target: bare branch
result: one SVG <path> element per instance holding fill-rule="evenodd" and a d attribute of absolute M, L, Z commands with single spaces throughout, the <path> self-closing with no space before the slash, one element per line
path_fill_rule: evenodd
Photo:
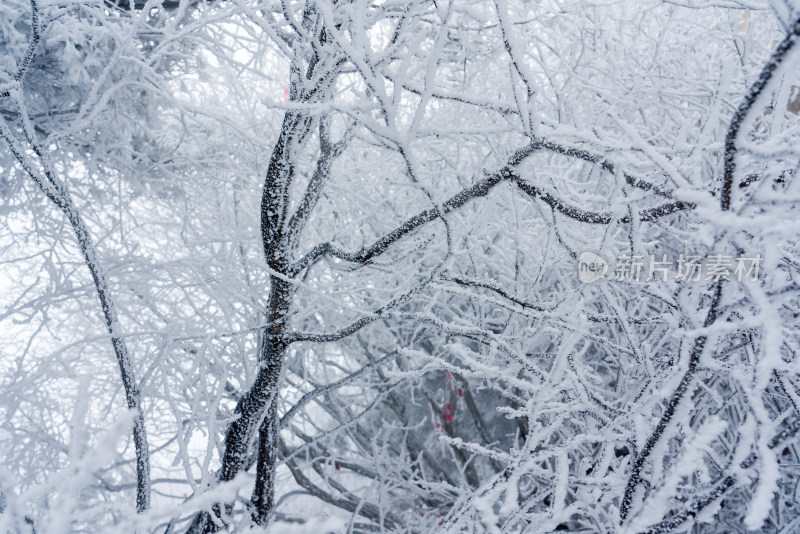
<path fill-rule="evenodd" d="M 437 208 L 431 208 L 423 211 L 407 220 L 394 230 L 380 238 L 371 245 L 354 252 L 348 252 L 340 249 L 330 242 L 323 243 L 315 247 L 296 263 L 291 265 L 287 274 L 294 276 L 316 262 L 321 257 L 328 255 L 356 263 L 367 263 L 373 258 L 385 252 L 390 246 L 421 226 L 440 217 Z M 510 176 L 512 169 L 535 151 L 537 147 L 532 144 L 517 150 L 502 169 L 491 175 L 485 177 L 452 197 L 441 205 L 443 214 L 449 213 L 478 197 L 484 196 L 496 185 Z"/>
<path fill-rule="evenodd" d="M 443 214 L 449 213 L 465 205 L 470 201 L 487 195 L 495 186 L 504 181 L 512 182 L 524 192 L 533 198 L 537 197 L 561 213 L 579 221 L 592 224 L 608 224 L 614 220 L 611 214 L 584 210 L 569 205 L 557 197 L 534 186 L 523 180 L 512 170 L 520 163 L 540 147 L 552 149 L 559 146 L 549 143 L 536 141 L 518 150 L 503 168 L 459 192 L 441 205 Z M 370 245 L 353 252 L 345 251 L 329 241 L 316 246 L 288 268 L 287 272 L 288 276 L 295 276 L 327 255 L 354 263 L 365 264 L 388 249 L 392 245 L 418 228 L 440 217 L 437 208 L 431 208 L 423 211 L 408 219 L 394 230 L 386 234 Z M 672 201 L 640 212 L 640 221 L 652 221 L 675 212 L 694 208 L 694 204 L 678 201 Z M 583 159 L 595 157 L 589 153 L 580 150 L 574 151 L 564 149 L 564 154 Z M 610 163 L 601 159 L 597 160 L 587 159 L 600 165 L 607 170 L 617 169 Z M 638 187 L 655 190 L 653 186 L 629 177 Z M 630 223 L 630 216 L 624 216 L 617 220 L 623 223 Z"/>
<path fill-rule="evenodd" d="M 559 154 L 583 160 L 597 165 L 612 174 L 616 174 L 619 170 L 618 166 L 600 154 L 593 153 L 579 147 L 575 147 L 553 142 L 546 139 L 538 140 L 541 147 Z M 651 183 L 636 177 L 626 172 L 622 171 L 622 175 L 630 186 L 647 191 L 651 191 L 657 194 L 668 198 L 671 197 L 671 193 Z"/>
<path fill-rule="evenodd" d="M 393 514 L 382 511 L 375 504 L 362 502 L 358 499 L 348 494 L 344 497 L 338 497 L 324 490 L 312 482 L 302 471 L 294 460 L 288 460 L 286 464 L 293 476 L 296 482 L 310 493 L 325 502 L 332 504 L 337 507 L 362 516 L 370 520 L 379 525 L 383 525 L 389 528 L 393 528 L 402 524 Z M 282 448 L 286 453 L 286 447 L 282 444 Z"/>
<path fill-rule="evenodd" d="M 93 239 L 69 191 L 41 157 L 39 161 L 42 167 L 41 175 L 24 155 L 4 121 L 0 121 L 0 138 L 6 141 L 12 153 L 25 171 L 49 200 L 61 210 L 69 222 L 75 235 L 83 258 L 92 278 L 97 296 L 104 316 L 106 329 L 110 337 L 119 368 L 128 409 L 134 411 L 133 440 L 136 453 L 137 475 L 137 489 L 136 504 L 138 512 L 145 512 L 150 506 L 150 464 L 146 431 L 139 387 L 129 351 L 122 332 L 116 307 Z"/>
<path fill-rule="evenodd" d="M 698 498 L 680 512 L 652 526 L 641 534 L 668 534 L 688 520 L 695 517 L 710 504 L 722 498 L 726 492 L 735 485 L 736 479 L 734 475 L 729 475 L 722 478 L 708 494 Z M 795 419 L 793 423 L 784 428 L 780 433 L 772 438 L 767 446 L 771 449 L 775 449 L 794 436 L 800 429 L 800 420 Z M 756 455 L 752 453 L 740 463 L 740 468 L 744 470 L 751 468 L 756 460 Z"/>
<path fill-rule="evenodd" d="M 379 359 L 371 362 L 365 365 L 360 369 L 345 377 L 335 382 L 317 388 L 307 393 L 299 400 L 281 417 L 280 423 L 280 427 L 284 428 L 297 412 L 310 402 L 322 395 L 340 388 L 355 380 L 385 362 L 390 360 L 396 356 L 397 352 L 396 350 Z"/>
<path fill-rule="evenodd" d="M 656 444 L 661 440 L 677 409 L 679 404 L 693 382 L 703 350 L 708 339 L 706 335 L 702 335 L 696 338 L 690 354 L 687 368 L 679 383 L 677 388 L 666 405 L 661 417 L 639 453 L 633 463 L 632 468 L 620 506 L 620 517 L 623 522 L 627 518 L 633 498 L 633 493 L 640 481 L 640 475 L 644 463 L 652 452 Z M 722 295 L 722 279 L 715 286 L 714 295 L 704 322 L 704 327 L 708 327 L 713 324 L 717 317 Z"/>
<path fill-rule="evenodd" d="M 732 187 L 736 165 L 737 141 L 740 129 L 747 116 L 781 64 L 795 45 L 800 35 L 800 17 L 792 25 L 783 41 L 779 44 L 762 70 L 757 80 L 750 88 L 747 94 L 734 115 L 729 126 L 725 139 L 724 172 L 720 198 L 721 210 L 726 211 L 730 209 Z"/>
<path fill-rule="evenodd" d="M 19 65 L 17 71 L 14 76 L 14 81 L 20 83 L 25 75 L 34 57 L 41 39 L 40 15 L 37 0 L 30 0 L 31 12 L 31 32 L 26 53 Z M 10 94 L 8 90 L 0 92 L 0 98 L 9 96 Z"/>

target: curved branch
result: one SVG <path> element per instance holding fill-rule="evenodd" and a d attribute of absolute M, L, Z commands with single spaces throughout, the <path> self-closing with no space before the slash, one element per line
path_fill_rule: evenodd
<path fill-rule="evenodd" d="M 633 494 L 640 480 L 641 471 L 645 462 L 657 444 L 663 436 L 666 429 L 674 416 L 679 404 L 688 390 L 694 379 L 702 353 L 707 341 L 707 335 L 697 337 L 689 357 L 688 367 L 680 381 L 678 386 L 666 406 L 662 415 L 653 431 L 643 446 L 641 451 L 633 462 L 631 475 L 628 480 L 620 506 L 620 517 L 623 522 L 628 515 L 633 498 Z M 717 317 L 722 294 L 722 279 L 716 285 L 713 298 L 703 326 L 707 328 L 713 324 Z"/>
<path fill-rule="evenodd" d="M 800 36 L 800 17 L 790 27 L 788 34 L 775 50 L 767 63 L 763 68 L 757 80 L 750 88 L 747 94 L 737 110 L 730 124 L 725 138 L 724 173 L 720 199 L 721 210 L 726 211 L 730 209 L 731 193 L 736 165 L 735 157 L 737 149 L 736 143 L 741 126 L 754 105 L 769 83 L 772 77 L 795 44 Z"/>
<path fill-rule="evenodd" d="M 710 504 L 721 498 L 735 483 L 735 478 L 729 475 L 716 485 L 712 491 L 693 502 L 690 506 L 673 516 L 653 525 L 641 534 L 666 534 L 674 530 L 686 521 L 696 516 L 705 508 Z"/>
<path fill-rule="evenodd" d="M 593 153 L 578 147 L 573 147 L 553 142 L 542 138 L 539 142 L 541 147 L 559 154 L 583 160 L 597 165 L 608 172 L 614 174 L 618 172 L 618 166 L 600 154 Z M 647 191 L 651 191 L 657 194 L 668 198 L 671 197 L 671 193 L 649 182 L 637 178 L 626 172 L 620 172 L 630 186 Z"/>
<path fill-rule="evenodd" d="M 183 0 L 164 0 L 152 6 L 154 9 L 159 7 L 169 11 L 178 10 L 181 6 Z M 131 0 L 105 0 L 105 3 L 110 6 L 123 10 L 131 10 Z M 133 0 L 133 9 L 140 10 L 146 6 L 148 0 Z M 186 3 L 187 6 L 191 6 L 199 3 L 199 0 L 188 0 Z"/>
<path fill-rule="evenodd" d="M 585 210 L 568 204 L 559 198 L 525 181 L 521 177 L 514 175 L 512 180 L 515 185 L 532 198 L 539 198 L 555 210 L 571 218 L 581 222 L 592 224 L 609 224 L 615 221 L 614 215 L 610 213 Z M 639 221 L 651 222 L 661 217 L 680 211 L 694 208 L 695 204 L 679 201 L 671 201 L 639 212 Z M 628 223 L 632 221 L 630 215 L 626 215 L 615 220 L 621 223 Z"/>
<path fill-rule="evenodd" d="M 371 315 L 363 317 L 340 329 L 334 332 L 317 334 L 311 333 L 295 333 L 286 336 L 287 342 L 292 343 L 299 341 L 328 342 L 334 342 L 349 336 L 366 326 L 385 316 L 387 312 L 406 301 L 413 296 L 420 292 L 430 284 L 437 275 L 436 271 L 426 279 L 419 283 L 409 290 L 385 304 L 371 313 Z"/>
<path fill-rule="evenodd" d="M 344 260 L 363 264 L 386 251 L 390 246 L 421 226 L 440 217 L 439 209 L 432 208 L 423 211 L 408 219 L 394 230 L 386 234 L 371 245 L 354 252 L 350 252 L 340 249 L 330 242 L 326 242 L 316 246 L 298 261 L 289 267 L 287 275 L 294 276 L 313 264 L 323 256 L 330 255 Z M 539 147 L 535 144 L 531 144 L 519 149 L 502 169 L 480 180 L 471 186 L 459 192 L 441 205 L 442 215 L 449 213 L 463 206 L 475 198 L 484 196 L 497 184 L 511 176 L 511 169 L 520 163 Z"/>
<path fill-rule="evenodd" d="M 36 0 L 30 0 L 31 10 L 31 34 L 28 45 L 28 48 L 21 64 L 14 78 L 17 82 L 21 81 L 32 61 L 41 38 L 40 32 L 41 32 L 39 13 L 38 6 Z"/>
<path fill-rule="evenodd" d="M 480 280 L 461 275 L 446 275 L 444 274 L 439 277 L 443 280 L 452 282 L 461 286 L 486 289 L 493 292 L 506 299 L 518 305 L 523 308 L 529 308 L 541 312 L 550 312 L 554 310 L 556 306 L 547 307 L 522 300 L 506 291 L 498 285 L 485 280 Z"/>
<path fill-rule="evenodd" d="M 601 157 L 582 150 L 565 147 L 547 141 L 535 140 L 530 144 L 518 150 L 501 170 L 485 177 L 451 197 L 441 205 L 442 214 L 447 214 L 460 208 L 476 198 L 486 196 L 495 186 L 504 181 L 512 182 L 531 197 L 537 197 L 561 213 L 579 221 L 594 224 L 608 224 L 615 220 L 611 213 L 589 211 L 571 206 L 557 197 L 530 184 L 514 173 L 513 169 L 539 148 L 546 148 L 567 155 L 595 163 L 611 173 L 617 170 L 614 165 Z M 360 264 L 366 264 L 383 253 L 393 244 L 427 223 L 440 218 L 440 213 L 436 207 L 422 211 L 408 219 L 400 225 L 371 244 L 353 252 L 344 250 L 329 241 L 316 245 L 299 260 L 287 267 L 287 275 L 293 277 L 314 264 L 324 256 L 332 256 L 342 260 Z M 651 222 L 661 217 L 680 211 L 694 208 L 695 204 L 679 201 L 672 201 L 643 211 L 638 218 L 642 221 Z M 655 192 L 665 196 L 670 194 L 625 173 L 626 180 L 637 187 Z M 624 216 L 617 220 L 622 223 L 630 223 L 630 216 Z"/>
<path fill-rule="evenodd" d="M 299 239 L 301 233 L 320 197 L 331 167 L 336 158 L 345 150 L 350 132 L 345 134 L 345 138 L 334 144 L 330 143 L 328 127 L 323 117 L 319 124 L 319 134 L 320 154 L 313 174 L 306 188 L 304 196 L 287 224 L 286 234 L 288 241 L 288 249 L 293 249 Z"/>
<path fill-rule="evenodd" d="M 511 107 L 489 101 L 482 101 L 460 94 L 439 89 L 435 89 L 430 92 L 430 97 L 441 100 L 445 100 L 473 106 L 486 110 L 496 112 L 505 116 L 518 114 L 517 110 Z M 411 85 L 406 82 L 401 83 L 402 88 L 416 95 L 421 96 L 424 92 L 417 87 Z M 390 74 L 384 73 L 384 77 L 394 84 L 397 83 L 395 77 Z"/>
<path fill-rule="evenodd" d="M 685 509 L 673 516 L 665 519 L 647 529 L 641 534 L 665 534 L 671 532 L 688 520 L 696 516 L 710 504 L 719 499 L 736 483 L 733 475 L 727 475 L 706 495 L 698 498 Z M 774 449 L 793 437 L 800 429 L 800 420 L 796 419 L 769 441 L 768 448 Z M 740 469 L 749 469 L 756 462 L 756 455 L 751 453 L 740 464 Z"/>
<path fill-rule="evenodd" d="M 365 365 L 360 369 L 337 381 L 315 389 L 307 393 L 282 416 L 279 424 L 280 428 L 284 428 L 295 414 L 304 406 L 319 396 L 343 387 L 357 378 L 381 364 L 391 359 L 397 354 L 397 349 L 379 359 L 371 362 Z"/>
<path fill-rule="evenodd" d="M 515 175 L 512 181 L 518 188 L 532 198 L 539 198 L 551 207 L 562 214 L 579 221 L 592 224 L 610 224 L 614 219 L 612 215 L 608 213 L 590 211 L 581 209 L 567 204 L 557 197 L 532 185 L 521 178 Z"/>
<path fill-rule="evenodd" d="M 128 408 L 134 412 L 133 438 L 137 465 L 137 491 L 136 504 L 138 512 L 145 512 L 150 506 L 150 466 L 148 446 L 140 393 L 130 354 L 119 326 L 119 318 L 97 252 L 96 246 L 70 193 L 63 184 L 42 161 L 44 177 L 40 175 L 25 158 L 24 153 L 14 140 L 5 123 L 0 120 L 0 138 L 4 139 L 15 157 L 22 167 L 49 200 L 59 208 L 66 217 L 74 232 L 85 263 L 90 272 L 104 316 L 106 329 L 109 335 L 120 370 L 120 374 Z"/>
<path fill-rule="evenodd" d="M 41 39 L 41 29 L 38 5 L 36 0 L 30 0 L 31 10 L 31 32 L 26 53 L 14 76 L 14 81 L 19 83 L 23 78 L 34 57 Z M 0 97 L 8 97 L 11 93 L 7 90 L 0 93 Z"/>
<path fill-rule="evenodd" d="M 366 502 L 359 502 L 354 498 L 349 498 L 337 497 L 319 487 L 310 480 L 301 470 L 294 460 L 287 460 L 286 464 L 292 474 L 295 481 L 310 493 L 321 500 L 342 509 L 362 516 L 378 524 L 391 528 L 402 525 L 402 522 L 392 513 L 383 511 L 374 504 Z M 281 443 L 284 454 L 286 454 L 287 450 L 285 445 Z"/>
<path fill-rule="evenodd" d="M 645 222 L 651 222 L 662 217 L 679 211 L 690 210 L 696 207 L 695 203 L 690 203 L 679 201 L 675 201 L 662 204 L 658 206 L 641 211 L 639 215 L 639 220 Z M 619 220 L 622 222 L 630 222 L 630 216 L 626 216 Z"/>

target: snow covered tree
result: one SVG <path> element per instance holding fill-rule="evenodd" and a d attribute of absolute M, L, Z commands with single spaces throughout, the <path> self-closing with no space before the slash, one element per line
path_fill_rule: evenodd
<path fill-rule="evenodd" d="M 158 163 L 159 128 L 154 123 L 163 89 L 155 85 L 164 70 L 177 64 L 168 38 L 186 14 L 187 2 L 170 21 L 164 19 L 162 11 L 138 19 L 98 2 L 49 2 L 13 0 L 2 5 L 1 36 L 3 68 L 0 72 L 0 137 L 4 141 L 3 172 L 4 255 L 10 268 L 4 280 L 15 287 L 6 302 L 3 318 L 24 318 L 24 326 L 12 329 L 8 338 L 15 360 L 6 363 L 7 378 L 22 391 L 48 384 L 31 398 L 11 394 L 4 400 L 8 465 L 30 472 L 24 488 L 65 463 L 63 459 L 41 452 L 52 447 L 27 438 L 19 439 L 20 420 L 29 417 L 28 408 L 57 427 L 69 422 L 71 439 L 86 439 L 85 443 L 71 442 L 67 460 L 76 462 L 92 436 L 82 428 L 92 397 L 88 391 L 76 391 L 75 415 L 71 422 L 63 405 L 67 391 L 88 386 L 83 379 L 97 362 L 92 358 L 66 369 L 67 381 L 50 364 L 59 351 L 44 358 L 45 364 L 30 358 L 42 329 L 57 330 L 48 320 L 48 312 L 55 308 L 59 316 L 83 311 L 80 307 L 67 311 L 55 305 L 63 291 L 83 293 L 86 267 L 90 290 L 101 306 L 88 308 L 93 323 L 99 311 L 119 369 L 112 390 L 121 385 L 132 417 L 137 511 L 144 512 L 150 505 L 150 461 L 141 396 L 131 352 L 121 324 L 116 289 L 110 279 L 116 274 L 91 231 L 92 222 L 119 253 L 129 244 L 111 228 L 122 220 L 109 219 L 104 202 L 114 201 L 123 212 L 122 191 L 134 194 L 148 186 L 137 173 L 122 172 Z M 30 276 L 37 269 L 50 269 L 50 284 L 67 287 L 47 289 L 40 276 Z M 3 499 L 9 500 L 13 477 L 0 483 Z M 16 527 L 23 516 L 12 512 L 4 515 Z M 72 263 L 76 251 L 84 264 L 77 273 Z M 60 212 L 56 219 L 41 201 L 46 200 Z M 66 331 L 82 327 L 79 319 L 67 325 Z M 37 366 L 45 375 L 29 380 Z M 40 294 L 30 301 L 23 298 L 30 292 Z M 40 196 L 33 196 L 29 185 L 39 190 Z"/>
<path fill-rule="evenodd" d="M 353 532 L 669 532 L 689 529 L 791 531 L 800 516 L 793 495 L 799 410 L 797 244 L 797 73 L 793 71 L 800 20 L 791 4 L 636 2 L 597 6 L 582 2 L 470 1 L 381 3 L 311 0 L 275 3 L 240 0 L 210 5 L 182 19 L 183 3 L 126 4 L 123 18 L 113 6 L 83 2 L 116 40 L 109 48 L 132 60 L 128 71 L 117 56 L 89 75 L 79 106 L 82 127 L 37 131 L 27 125 L 35 102 L 51 105 L 55 97 L 25 100 L 25 71 L 38 68 L 34 40 L 17 38 L 4 101 L 4 137 L 17 162 L 3 165 L 9 178 L 26 172 L 45 191 L 60 184 L 56 172 L 85 187 L 80 198 L 105 234 L 106 262 L 87 256 L 77 224 L 71 221 L 105 312 L 112 301 L 123 312 L 104 320 L 119 362 L 123 344 L 137 343 L 131 370 L 135 429 L 149 429 L 152 472 L 162 506 L 135 519 L 116 498 L 112 513 L 98 503 L 125 492 L 124 468 L 84 467 L 82 483 L 93 490 L 72 522 L 101 517 L 108 528 L 203 532 L 266 528 L 290 531 L 313 497 L 337 519 L 327 528 Z M 56 506 L 40 504 L 22 488 L 16 508 L 0 517 L 21 532 L 29 521 L 47 532 Z M 42 310 L 37 285 L 25 281 L 10 302 L 7 317 L 23 323 L 11 336 L 35 340 L 29 309 Z M 143 132 L 122 142 L 128 173 L 98 172 L 90 163 L 114 152 L 100 129 Z M 101 98 L 119 86 L 133 91 L 151 83 L 141 97 L 150 111 L 133 112 L 124 98 Z M 61 318 L 70 293 L 60 288 L 43 300 Z M 77 403 L 71 428 L 92 413 L 94 429 L 109 417 Z M 63 426 L 70 409 L 54 402 L 44 410 Z M 114 441 L 84 438 L 114 462 Z M 98 404 L 111 403 L 118 381 L 105 380 Z M 47 358 L 34 358 L 46 383 L 56 383 Z M 123 260 L 110 287 L 102 270 Z M 31 388 L 28 362 L 15 373 Z M 18 448 L 26 443 L 12 433 L 4 441 Z M 58 441 L 77 431 L 53 428 Z M 68 458 L 85 457 L 78 440 Z M 13 265 L 32 265 L 21 251 Z M 98 343 L 87 363 L 102 359 Z M 63 459 L 40 468 L 55 472 Z"/>

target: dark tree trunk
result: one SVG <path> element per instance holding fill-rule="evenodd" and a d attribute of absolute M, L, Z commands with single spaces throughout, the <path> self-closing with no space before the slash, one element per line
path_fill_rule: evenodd
<path fill-rule="evenodd" d="M 219 482 L 231 481 L 244 469 L 252 441 L 258 429 L 260 436 L 256 484 L 253 495 L 253 519 L 259 524 L 265 524 L 271 510 L 273 501 L 277 421 L 277 394 L 282 365 L 287 345 L 283 333 L 286 318 L 291 300 L 291 284 L 275 277 L 271 277 L 269 305 L 267 313 L 268 326 L 259 356 L 259 370 L 252 386 L 240 399 L 235 410 L 236 419 L 229 425 L 225 440 L 225 449 L 218 477 Z M 232 512 L 232 504 L 214 506 L 215 519 L 208 514 L 201 514 L 203 518 L 197 517 L 188 531 L 193 533 L 200 532 L 208 533 L 217 532 Z"/>
<path fill-rule="evenodd" d="M 274 486 L 277 461 L 278 435 L 277 396 L 268 407 L 267 414 L 262 423 L 259 433 L 259 444 L 255 487 L 251 499 L 252 505 L 251 516 L 254 522 L 261 526 L 266 526 L 274 504 Z"/>
<path fill-rule="evenodd" d="M 287 317 L 292 299 L 293 285 L 280 273 L 285 273 L 288 260 L 283 230 L 288 211 L 288 191 L 294 170 L 290 157 L 292 142 L 299 142 L 307 131 L 308 120 L 294 113 L 286 113 L 277 143 L 273 150 L 262 195 L 261 216 L 261 230 L 265 256 L 268 266 L 277 273 L 270 276 L 270 290 L 266 318 L 266 327 L 258 358 L 259 368 L 255 381 L 238 402 L 235 411 L 236 419 L 229 425 L 225 440 L 225 449 L 218 477 L 219 482 L 231 481 L 245 468 L 251 446 L 258 431 L 260 440 L 257 464 L 257 478 L 252 498 L 252 519 L 260 525 L 266 525 L 273 503 L 278 421 L 277 416 L 277 400 L 279 381 L 285 352 L 288 345 L 285 330 Z M 210 533 L 218 531 L 231 515 L 232 508 L 230 504 L 216 505 L 213 509 L 216 519 L 207 513 L 198 515 L 189 529 L 190 533 Z"/>

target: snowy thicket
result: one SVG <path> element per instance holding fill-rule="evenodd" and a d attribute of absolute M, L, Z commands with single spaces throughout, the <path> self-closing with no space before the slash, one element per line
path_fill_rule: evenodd
<path fill-rule="evenodd" d="M 621 0 L 408 0 L 2 0 L 0 15 L 0 532 L 304 533 L 800 532 L 800 282 L 800 45 L 800 4 L 786 0 Z"/>

